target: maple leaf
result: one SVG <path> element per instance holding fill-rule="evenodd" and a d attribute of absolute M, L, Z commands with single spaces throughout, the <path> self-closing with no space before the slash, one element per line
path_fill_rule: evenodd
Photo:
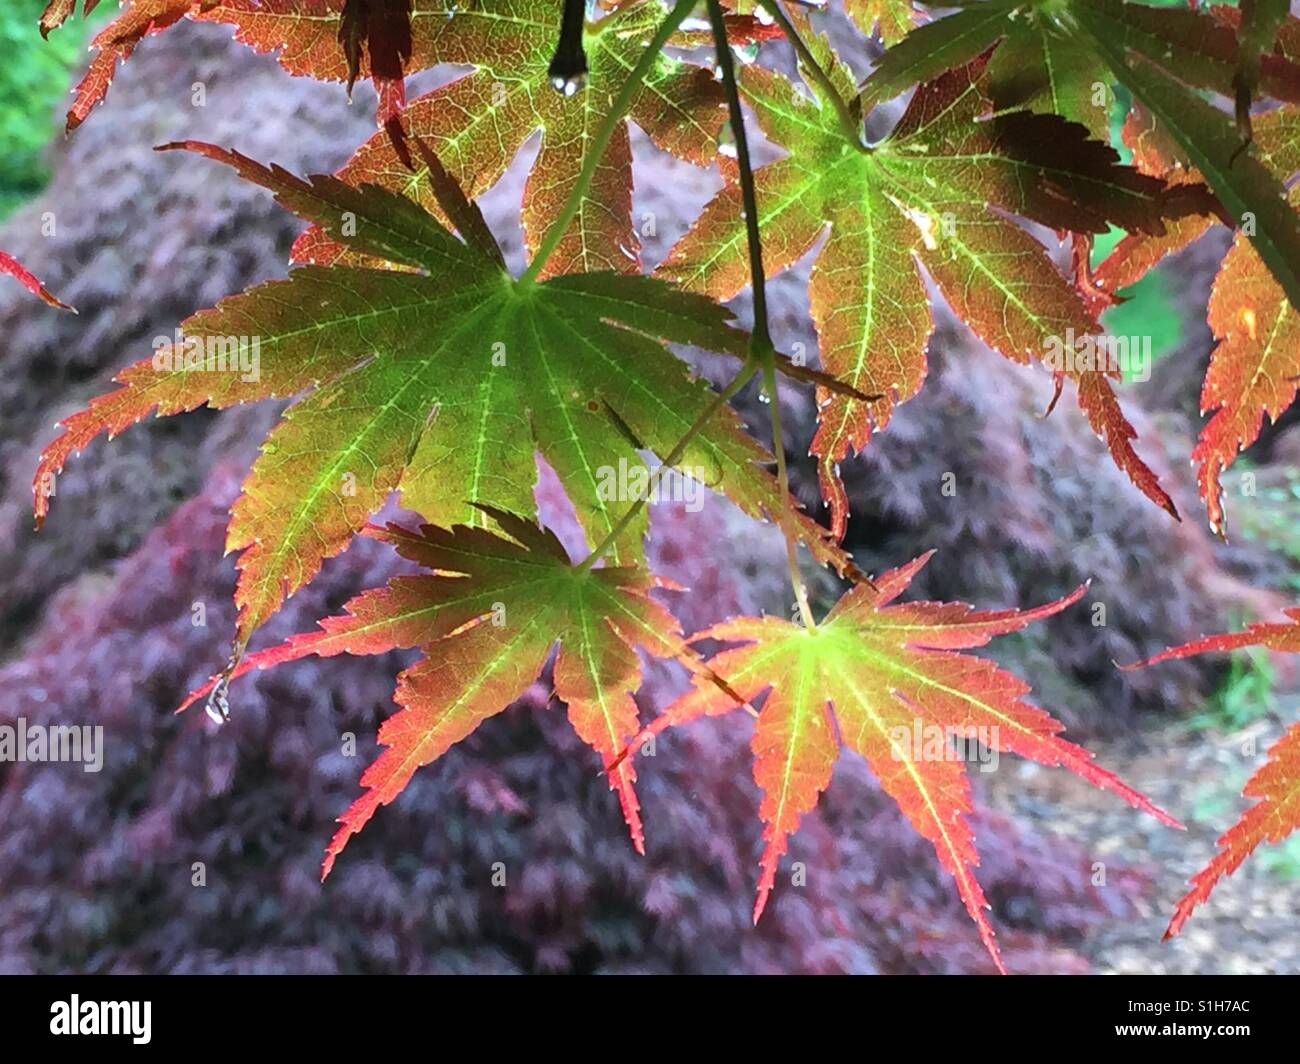
<path fill-rule="evenodd" d="M 77 0 L 49 0 L 40 17 L 38 25 L 42 38 L 47 39 L 50 32 L 62 25 L 75 9 Z M 83 15 L 89 15 L 98 4 L 98 0 L 83 0 Z"/>
<path fill-rule="evenodd" d="M 553 673 L 555 694 L 565 704 L 574 730 L 600 757 L 618 797 L 636 849 L 644 854 L 644 837 L 631 762 L 613 763 L 640 726 L 633 695 L 642 680 L 637 645 L 659 657 L 694 662 L 673 616 L 647 594 L 658 582 L 644 569 L 572 566 L 555 534 L 509 513 L 483 507 L 506 535 L 460 524 L 448 530 L 425 525 L 415 532 L 396 525 L 366 530 L 432 572 L 393 578 L 387 586 L 367 591 L 345 604 L 345 615 L 321 620 L 319 630 L 245 657 L 231 677 L 313 655 L 373 655 L 418 646 L 425 656 L 399 675 L 394 698 L 401 709 L 382 724 L 378 739 L 387 748 L 360 778 L 365 791 L 343 815 L 322 864 L 323 879 L 348 841 L 379 809 L 399 795 L 417 769 L 432 762 L 519 697 L 537 679 L 557 643 Z M 222 679 L 215 677 L 187 696 L 181 711 L 210 693 Z"/>
<path fill-rule="evenodd" d="M 76 313 L 75 309 L 54 296 L 37 277 L 28 270 L 17 260 L 7 253 L 0 251 L 0 275 L 6 275 L 14 278 L 29 291 L 51 306 Z"/>
<path fill-rule="evenodd" d="M 677 468 L 727 495 L 752 516 L 769 516 L 809 546 L 816 560 L 851 573 L 853 564 L 812 519 L 791 507 L 761 463 L 771 460 L 725 404 L 709 417 L 715 394 L 660 343 L 660 338 L 742 356 L 748 336 L 729 327 L 729 311 L 655 279 L 606 273 L 564 275 L 542 283 L 511 279 L 480 213 L 426 152 L 426 168 L 469 243 L 462 243 L 412 200 L 370 184 L 358 189 L 324 174 L 305 180 L 210 144 L 175 144 L 231 165 L 245 178 L 272 189 L 281 203 L 363 254 L 404 264 L 420 272 L 308 266 L 200 312 L 183 323 L 181 337 L 120 374 L 119 387 L 63 421 L 65 431 L 44 450 L 35 480 L 38 523 L 49 505 L 48 485 L 70 455 L 104 432 L 114 435 L 154 411 L 160 415 L 303 393 L 268 437 L 232 511 L 227 548 L 242 551 L 238 563 L 239 644 L 353 536 L 394 489 L 407 507 L 440 526 L 486 520 L 475 502 L 509 512 L 533 512 L 536 453 L 557 471 L 587 532 L 599 540 L 619 532 L 612 556 L 623 560 L 640 558 L 647 517 L 619 524 L 631 504 L 618 471 L 642 468 L 639 447 L 665 456 L 700 423 Z"/>
<path fill-rule="evenodd" d="M 90 46 L 95 55 L 75 90 L 66 125 L 68 132 L 76 129 L 107 92 L 118 63 L 129 59 L 136 46 L 150 34 L 156 34 L 182 20 L 196 0 L 131 0 L 119 15 L 91 39 Z M 67 19 L 74 6 L 73 0 L 53 0 L 40 19 L 40 35 L 45 36 Z M 86 0 L 85 14 L 89 14 L 99 0 Z"/>
<path fill-rule="evenodd" d="M 425 141 L 472 198 L 496 184 L 527 139 L 540 132 L 541 145 L 525 185 L 522 216 L 527 251 L 534 253 L 585 163 L 588 146 L 665 12 L 657 0 L 627 4 L 585 27 L 586 78 L 581 90 L 570 80 L 557 92 L 547 89 L 560 26 L 561 5 L 550 0 L 496 0 L 465 9 L 439 26 L 436 49 L 442 61 L 474 66 L 475 70 L 411 102 L 401 118 L 406 136 Z M 546 276 L 567 272 L 608 270 L 634 274 L 639 268 L 639 240 L 632 223 L 632 158 L 627 123 L 620 123 L 578 212 L 557 251 L 547 262 Z M 721 88 L 708 70 L 661 55 L 633 100 L 627 115 L 657 146 L 689 162 L 705 166 L 714 158 L 725 113 Z M 432 212 L 438 209 L 421 166 L 407 167 L 387 133 L 378 133 L 361 147 L 338 175 L 351 183 L 373 182 L 415 198 Z M 313 228 L 300 238 L 292 251 L 295 261 L 322 264 L 357 260 Z M 417 38 L 423 34 L 424 19 L 417 22 Z M 417 13 L 430 15 L 428 2 Z"/>
<path fill-rule="evenodd" d="M 1288 19 L 1290 12 L 1289 0 L 1241 0 L 1238 38 L 1240 49 L 1237 68 L 1233 77 L 1235 112 L 1239 130 L 1246 139 L 1252 138 L 1251 105 L 1260 82 L 1264 58 L 1273 51 L 1282 25 Z"/>
<path fill-rule="evenodd" d="M 1221 878 L 1232 874 L 1261 843 L 1276 844 L 1300 828 L 1300 723 L 1295 724 L 1269 749 L 1266 763 L 1246 782 L 1242 796 L 1258 800 L 1218 840 L 1218 851 L 1213 859 L 1190 879 L 1191 888 L 1178 902 L 1164 937 L 1176 935 L 1198 905 L 1206 901 Z M 1209 636 L 1162 652 L 1149 659 L 1122 668 L 1134 669 L 1173 659 L 1256 646 L 1279 652 L 1300 653 L 1300 607 L 1284 610 L 1289 622 L 1254 623 L 1241 632 Z"/>
<path fill-rule="evenodd" d="M 1248 105 L 1256 87 L 1277 100 L 1300 101 L 1300 19 L 1274 23 L 1274 0 L 1261 0 L 1240 42 L 1236 30 L 1240 14 L 1232 9 L 1159 8 L 1117 0 L 990 0 L 969 5 L 953 16 L 922 26 L 886 53 L 863 87 L 860 103 L 877 102 L 991 47 L 996 50 L 989 66 L 988 91 L 999 109 L 1020 106 L 1055 111 L 1089 125 L 1096 136 L 1105 140 L 1111 96 L 1094 90 L 1121 83 L 1156 119 L 1198 169 L 1230 218 L 1240 220 L 1274 276 L 1279 280 L 1294 305 L 1300 306 L 1300 218 L 1288 203 L 1282 182 L 1244 149 L 1241 132 L 1218 109 L 1189 89 L 1208 89 L 1236 99 L 1239 127 L 1248 131 Z M 1271 51 L 1266 43 L 1271 35 L 1278 39 Z"/>
<path fill-rule="evenodd" d="M 868 151 L 856 151 L 847 143 L 834 109 L 822 94 L 809 99 L 781 75 L 753 66 L 742 71 L 741 86 L 765 134 L 790 153 L 754 173 L 766 264 L 773 273 L 794 264 L 830 230 L 811 272 L 810 300 L 824 370 L 877 400 L 866 402 L 823 393 L 812 447 L 836 535 L 843 535 L 849 506 L 835 466 L 889 423 L 896 405 L 918 393 L 926 374 L 925 345 L 933 325 L 918 264 L 932 277 L 954 311 L 992 348 L 1021 363 L 1100 329 L 1080 294 L 1049 259 L 1043 246 L 1006 216 L 1015 213 L 1058 229 L 1098 233 L 1114 222 L 1136 230 L 1161 231 L 1160 214 L 1168 208 L 1164 183 L 1120 165 L 1114 151 L 1058 117 L 1019 112 L 990 118 L 988 102 L 974 84 L 984 69 L 984 57 L 920 86 L 891 135 Z M 710 203 L 656 272 L 721 301 L 731 298 L 749 282 L 740 189 L 730 184 Z M 1105 374 L 1070 361 L 1081 407 L 1119 465 L 1147 496 L 1176 516 L 1172 502 L 1131 446 L 1132 435 Z M 819 36 L 809 42 L 843 95 L 852 92 L 852 77 Z"/>
<path fill-rule="evenodd" d="M 892 45 L 906 35 L 923 16 L 909 0 L 844 0 L 843 6 L 845 14 L 866 34 L 875 34 L 885 45 Z"/>
<path fill-rule="evenodd" d="M 376 182 L 420 199 L 428 209 L 438 212 L 421 168 L 411 171 L 401 153 L 405 137 L 424 139 L 473 198 L 498 180 L 525 141 L 541 131 L 542 145 L 526 186 L 523 219 L 528 250 L 533 251 L 582 167 L 587 146 L 665 12 L 658 0 L 638 0 L 581 27 L 588 71 L 583 88 L 567 80 L 559 92 L 545 91 L 560 34 L 563 5 L 552 0 L 291 0 L 131 0 L 121 15 L 91 41 L 97 53 L 69 111 L 69 129 L 80 123 L 106 93 L 117 63 L 128 58 L 138 41 L 185 18 L 234 25 L 237 39 L 259 51 L 272 53 L 290 73 L 352 83 L 360 73 L 372 76 L 380 96 L 378 121 L 385 128 L 363 146 L 342 173 L 350 182 Z M 701 166 L 713 160 L 724 116 L 722 90 L 708 70 L 661 55 L 634 100 L 628 116 L 662 149 Z M 623 123 L 608 148 L 596 178 L 557 253 L 547 262 L 550 273 L 612 269 L 630 273 L 638 269 L 639 241 L 631 223 L 631 155 L 628 131 Z M 474 67 L 474 71 L 405 106 L 404 75 L 442 63 Z M 313 228 L 295 244 L 294 261 L 324 264 L 345 260 L 345 249 Z M 741 40 L 760 35 L 748 19 L 736 27 Z"/>
<path fill-rule="evenodd" d="M 863 757 L 914 829 L 933 844 L 940 863 L 954 878 L 961 897 L 996 965 L 1002 967 L 994 932 L 984 911 L 989 907 L 972 869 L 979 864 L 974 837 L 964 817 L 971 811 L 970 787 L 962 759 L 948 745 L 953 738 L 975 739 L 988 750 L 1016 753 L 1045 765 L 1062 766 L 1174 827 L 1177 822 L 1111 773 L 1095 765 L 1089 752 L 1058 737 L 1063 725 L 1022 699 L 1029 687 L 990 661 L 959 653 L 1063 610 L 1085 594 L 1086 585 L 1059 599 L 1030 610 L 979 611 L 963 603 L 912 602 L 893 605 L 933 552 L 850 590 L 814 630 L 774 617 L 730 619 L 692 637 L 746 645 L 723 650 L 708 661 L 711 673 L 747 702 L 767 691 L 752 740 L 755 779 L 763 795 L 760 810 L 765 829 L 754 920 L 762 914 L 789 837 L 829 783 L 840 742 Z M 685 722 L 738 709 L 734 696 L 698 676 L 694 687 L 655 719 L 632 744 Z"/>
<path fill-rule="evenodd" d="M 1300 383 L 1300 315 L 1246 238 L 1238 234 L 1216 279 L 1209 299 L 1207 320 L 1219 343 L 1213 351 L 1201 394 L 1201 410 L 1212 415 L 1201 431 L 1191 457 L 1212 528 L 1222 535 L 1226 526 L 1221 475 L 1238 454 L 1258 438 L 1266 414 L 1274 422 L 1295 399 Z M 1292 191 L 1289 202 L 1300 209 L 1300 191 Z"/>
<path fill-rule="evenodd" d="M 1087 33 L 1088 22 L 1103 27 L 1108 41 L 1162 66 L 1187 84 L 1233 96 L 1241 85 L 1260 87 L 1280 99 L 1296 99 L 1300 91 L 1300 70 L 1280 56 L 1258 54 L 1265 46 L 1255 49 L 1256 66 L 1223 15 L 1191 7 L 1161 7 L 1111 0 L 980 0 L 960 5 L 956 12 L 923 24 L 884 54 L 861 89 L 866 103 L 890 97 L 949 68 L 966 63 L 991 46 L 997 46 L 987 71 L 987 89 L 999 109 L 1024 107 L 1038 112 L 1053 113 L 1087 126 L 1096 138 L 1107 139 L 1112 95 L 1097 89 L 1111 87 L 1118 79 Z"/>
<path fill-rule="evenodd" d="M 1211 415 L 1200 434 L 1192 456 L 1211 528 L 1221 536 L 1227 530 L 1221 476 L 1240 452 L 1257 440 L 1266 415 L 1273 421 L 1292 404 L 1300 387 L 1300 315 L 1247 236 L 1239 232 L 1215 279 L 1206 317 L 1218 343 L 1212 354 L 1201 393 L 1200 410 Z M 1161 237 L 1131 235 L 1121 240 L 1095 273 L 1098 285 L 1115 291 L 1134 282 L 1168 255 L 1192 242 L 1214 223 L 1211 218 L 1187 218 Z M 1300 108 L 1286 106 L 1254 118 L 1254 148 L 1273 171 L 1288 177 L 1300 171 Z M 1126 138 L 1137 146 L 1136 159 L 1149 171 L 1179 172 L 1194 180 L 1194 172 L 1180 168 L 1176 158 L 1139 113 L 1126 121 Z M 1293 189 L 1287 196 L 1293 207 L 1300 208 L 1300 191 Z"/>
<path fill-rule="evenodd" d="M 124 0 L 122 12 L 92 38 L 90 48 L 95 53 L 83 77 L 74 90 L 74 99 L 66 118 L 66 130 L 71 131 L 83 122 L 93 108 L 105 97 L 119 63 L 128 60 L 135 48 L 145 37 L 163 31 L 191 13 L 205 11 L 217 5 L 221 0 Z M 75 0 L 51 0 L 40 19 L 40 28 L 43 38 L 63 23 L 75 7 Z M 83 15 L 90 15 L 100 0 L 83 0 Z"/>
<path fill-rule="evenodd" d="M 434 66 L 441 61 L 436 50 L 438 23 L 451 17 L 456 5 L 438 0 L 219 0 L 216 6 L 192 13 L 193 19 L 233 25 L 236 39 L 261 53 L 271 53 L 290 74 L 346 83 L 349 92 L 359 76 L 370 77 L 378 96 L 376 120 L 379 126 L 390 125 L 405 105 L 404 75 Z M 487 0 L 476 0 L 475 6 L 483 6 Z"/>
<path fill-rule="evenodd" d="M 338 33 L 347 63 L 347 86 L 350 94 L 359 74 L 364 55 L 380 98 L 377 119 L 382 126 L 398 115 L 405 103 L 404 77 L 406 64 L 412 56 L 411 0 L 345 0 Z"/>
<path fill-rule="evenodd" d="M 378 95 L 377 123 L 382 126 L 395 117 L 404 105 L 404 75 L 410 63 L 420 70 L 440 61 L 426 48 L 421 48 L 413 35 L 412 13 L 448 17 L 451 5 L 420 0 L 122 0 L 122 12 L 92 38 L 90 46 L 95 55 L 77 88 L 67 118 L 68 131 L 80 125 L 107 94 L 118 64 L 129 59 L 136 45 L 147 36 L 161 32 L 186 18 L 232 25 L 237 39 L 260 52 L 273 52 L 283 67 L 293 74 L 313 76 L 321 80 L 346 82 L 350 91 L 359 74 L 371 77 Z M 63 23 L 75 7 L 75 0 L 51 0 L 39 22 L 43 37 Z M 82 13 L 90 14 L 99 0 L 85 0 Z"/>
<path fill-rule="evenodd" d="M 1187 246 L 1218 222 L 1231 225 L 1233 219 L 1204 212 L 1169 221 L 1163 234 L 1129 233 L 1124 235 L 1092 274 L 1094 284 L 1111 295 L 1112 301 L 1121 301 L 1120 291 L 1136 282 L 1167 256 Z M 1203 179 L 1141 104 L 1134 104 L 1125 118 L 1121 133 L 1122 140 L 1132 153 L 1133 165 L 1145 173 L 1161 178 L 1171 185 L 1197 184 Z"/>
<path fill-rule="evenodd" d="M 909 0 L 843 0 L 842 7 L 845 14 L 867 35 L 875 34 L 885 44 L 892 44 L 903 37 L 925 15 Z M 764 7 L 762 0 L 737 0 L 727 5 L 734 11 L 744 13 L 762 12 Z M 812 6 L 824 7 L 824 0 L 812 0 Z"/>

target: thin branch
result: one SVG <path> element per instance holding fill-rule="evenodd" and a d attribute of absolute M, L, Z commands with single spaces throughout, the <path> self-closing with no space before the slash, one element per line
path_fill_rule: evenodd
<path fill-rule="evenodd" d="M 774 364 L 769 363 L 765 368 L 764 387 L 768 394 L 771 414 L 771 429 L 773 440 L 773 449 L 777 466 L 778 491 L 782 500 L 789 500 L 789 478 L 784 449 L 777 378 Z M 788 572 L 803 625 L 810 631 L 816 629 L 816 623 L 809 604 L 798 561 L 797 544 L 792 534 L 784 530 Z"/>
<path fill-rule="evenodd" d="M 771 405 L 772 445 L 777 464 L 779 493 L 784 505 L 789 505 L 789 485 L 781 425 L 776 375 L 775 349 L 770 338 L 757 200 L 746 132 L 732 54 L 726 36 L 725 22 L 719 0 L 707 0 L 718 65 L 722 75 L 729 108 L 729 118 L 735 140 L 746 228 L 754 303 L 754 323 L 751 335 L 750 356 L 760 361 L 764 372 L 764 385 Z M 799 569 L 796 541 L 791 533 L 783 528 L 790 579 L 803 623 L 810 631 L 816 627 Z"/>
<path fill-rule="evenodd" d="M 765 358 L 775 350 L 769 333 L 764 269 L 752 164 L 748 145 L 732 53 L 727 41 L 725 23 L 720 5 L 716 0 L 709 0 L 708 5 L 718 66 L 722 77 L 735 144 L 740 177 L 754 305 L 754 324 L 751 336 L 751 349 Z"/>

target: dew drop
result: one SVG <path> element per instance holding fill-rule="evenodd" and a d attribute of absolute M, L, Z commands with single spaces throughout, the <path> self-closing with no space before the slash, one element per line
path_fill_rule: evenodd
<path fill-rule="evenodd" d="M 236 640 L 232 647 L 228 662 L 208 696 L 205 705 L 205 713 L 215 724 L 224 725 L 230 721 L 230 707 L 228 695 L 230 683 L 243 657 L 246 646 L 246 638 Z"/>
<path fill-rule="evenodd" d="M 554 89 L 565 97 L 572 97 L 586 86 L 586 75 L 579 74 L 567 77 L 557 76 L 551 78 L 551 83 Z"/>
<path fill-rule="evenodd" d="M 230 720 L 230 709 L 228 695 L 229 679 L 223 675 L 208 696 L 205 706 L 205 711 L 208 717 L 216 724 L 223 725 Z"/>

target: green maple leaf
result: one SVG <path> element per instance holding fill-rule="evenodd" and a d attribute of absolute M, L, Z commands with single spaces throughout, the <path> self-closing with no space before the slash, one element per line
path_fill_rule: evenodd
<path fill-rule="evenodd" d="M 844 11 L 865 34 L 876 34 L 885 45 L 892 45 L 906 35 L 920 16 L 915 6 L 908 0 L 843 0 Z"/>
<path fill-rule="evenodd" d="M 1289 0 L 1240 0 L 1238 37 L 1239 47 L 1238 66 L 1233 78 L 1234 100 L 1239 130 L 1248 138 L 1252 135 L 1250 109 L 1261 80 L 1263 63 L 1268 55 L 1274 51 L 1283 24 L 1288 21 L 1290 13 Z"/>
<path fill-rule="evenodd" d="M 830 782 L 840 743 L 862 756 L 914 829 L 932 843 L 941 864 L 955 879 L 959 893 L 997 967 L 1002 967 L 984 896 L 973 870 L 979 862 L 973 834 L 964 818 L 972 810 L 965 760 L 951 749 L 953 739 L 977 740 L 986 750 L 1017 754 L 1049 766 L 1062 766 L 1175 828 L 1179 823 L 1117 777 L 1096 765 L 1088 751 L 1059 737 L 1062 726 L 1047 713 L 1023 700 L 1029 686 L 991 662 L 961 652 L 1065 609 L 1085 594 L 1086 586 L 1061 599 L 1030 610 L 977 611 L 965 603 L 912 602 L 892 605 L 928 559 L 929 553 L 848 592 L 812 631 L 778 617 L 742 617 L 725 621 L 692 637 L 742 645 L 717 653 L 697 675 L 695 687 L 663 712 L 632 744 L 693 719 L 727 713 L 767 692 L 753 734 L 754 777 L 762 793 L 760 812 L 765 828 L 754 920 L 762 914 L 790 835 Z"/>
<path fill-rule="evenodd" d="M 889 51 L 863 85 L 861 104 L 875 103 L 993 48 L 986 81 L 991 98 L 999 108 L 1022 107 L 1058 113 L 1088 126 L 1099 139 L 1107 136 L 1113 85 L 1122 84 L 1155 118 L 1199 171 L 1230 217 L 1242 223 L 1262 258 L 1296 307 L 1300 307 L 1300 217 L 1287 203 L 1283 182 L 1243 150 L 1250 130 L 1249 107 L 1256 90 L 1281 101 L 1300 101 L 1300 65 L 1297 61 L 1300 20 L 1284 18 L 1284 7 L 1271 0 L 1251 0 L 1243 26 L 1239 11 L 1221 4 L 1210 9 L 1155 7 L 1118 0 L 973 0 L 953 15 L 922 26 Z M 1206 89 L 1236 100 L 1237 124 L 1201 98 L 1193 89 Z"/>
<path fill-rule="evenodd" d="M 552 89 L 548 68 L 556 46 L 562 5 L 552 0 L 499 0 L 468 6 L 447 0 L 446 7 L 458 12 L 440 25 L 428 48 L 444 62 L 474 66 L 476 70 L 416 99 L 407 108 L 401 120 L 408 136 L 425 141 L 472 198 L 496 183 L 527 140 L 540 132 L 540 147 L 525 186 L 522 215 L 526 249 L 532 254 L 564 202 L 585 161 L 588 146 L 665 12 L 657 0 L 630 3 L 586 26 L 584 45 L 588 68 L 585 84 L 570 94 Z M 632 156 L 627 123 L 620 123 L 565 238 L 547 263 L 547 274 L 602 270 L 635 273 L 639 265 L 639 239 L 632 222 Z M 660 148 L 699 166 L 713 161 L 725 113 L 721 88 L 709 71 L 661 54 L 633 100 L 627 116 Z M 438 207 L 421 165 L 406 166 L 387 133 L 378 133 L 362 146 L 339 174 L 350 183 L 372 182 L 413 197 L 436 214 Z M 349 260 L 345 249 L 312 228 L 294 246 L 295 261 L 322 264 Z M 425 39 L 434 4 L 419 4 L 414 29 L 417 42 Z"/>
<path fill-rule="evenodd" d="M 325 175 L 305 180 L 209 144 L 178 145 L 230 164 L 246 178 L 274 190 L 280 202 L 364 255 L 405 264 L 412 272 L 344 266 L 304 267 L 190 317 L 181 337 L 120 374 L 119 387 L 63 421 L 66 431 L 45 449 L 35 480 L 38 522 L 49 506 L 48 486 L 69 455 L 103 432 L 113 435 L 146 416 L 301 394 L 266 440 L 231 514 L 227 549 L 241 551 L 237 589 L 240 643 L 339 550 L 395 489 L 405 505 L 437 525 L 486 522 L 479 504 L 514 513 L 533 513 L 536 453 L 557 471 L 593 544 L 614 534 L 631 501 L 620 494 L 619 469 L 641 468 L 640 447 L 666 456 L 711 407 L 715 394 L 661 344 L 661 338 L 741 356 L 749 338 L 728 326 L 731 314 L 707 300 L 651 278 L 604 273 L 564 275 L 541 283 L 512 279 L 481 216 L 427 151 L 424 164 L 466 242 L 461 242 L 413 201 L 373 185 L 356 188 Z M 769 515 L 810 547 L 816 560 L 851 572 L 851 563 L 813 520 L 791 508 L 762 464 L 770 458 L 723 405 L 684 450 L 678 467 L 756 516 Z M 640 559 L 647 518 L 643 509 L 615 540 L 612 555 L 619 561 Z"/>
<path fill-rule="evenodd" d="M 991 347 L 1017 362 L 1040 358 L 1056 344 L 1098 333 L 1099 325 L 1077 289 L 1048 258 L 1045 248 L 1006 215 L 1021 215 L 1062 231 L 1101 232 L 1112 222 L 1137 230 L 1160 232 L 1168 205 L 1164 183 L 1119 165 L 1117 153 L 1058 117 L 1019 112 L 990 118 L 988 102 L 975 83 L 985 67 L 982 58 L 921 86 L 891 135 L 867 152 L 848 145 L 833 108 L 823 95 L 810 99 L 777 73 L 755 67 L 744 69 L 740 85 L 766 135 L 789 153 L 754 174 L 766 263 L 773 272 L 795 263 L 830 229 L 811 272 L 810 300 L 824 370 L 876 399 L 868 402 L 823 393 L 813 446 L 836 534 L 843 534 L 849 507 L 835 466 L 888 424 L 896 405 L 918 393 L 926 374 L 925 344 L 933 326 L 919 265 L 934 280 L 954 311 Z M 728 300 L 748 283 L 740 191 L 732 184 L 714 199 L 656 272 L 690 289 Z M 1078 402 L 1122 469 L 1146 495 L 1174 514 L 1173 503 L 1132 447 L 1133 431 L 1121 412 L 1106 373 L 1060 360 L 1078 385 Z M 852 95 L 853 78 L 820 37 L 807 38 L 843 96 Z"/>
<path fill-rule="evenodd" d="M 1294 98 L 1300 87 L 1296 69 L 1278 57 L 1258 56 L 1263 40 L 1243 51 L 1230 25 L 1231 16 L 1188 7 L 1154 6 L 1115 0 L 972 0 L 954 5 L 959 11 L 920 26 L 884 55 L 862 87 L 866 102 L 883 100 L 997 46 L 987 70 L 987 88 L 999 109 L 1018 107 L 1056 114 L 1087 126 L 1099 140 L 1107 137 L 1116 76 L 1084 27 L 1091 21 L 1101 26 L 1108 41 L 1149 61 L 1157 62 L 1188 84 L 1233 96 L 1239 84 L 1253 92 L 1261 83 L 1266 92 L 1284 99 Z"/>
<path fill-rule="evenodd" d="M 326 876 L 347 842 L 379 809 L 399 795 L 419 767 L 429 764 L 523 694 L 538 677 L 557 643 L 553 685 L 578 736 L 599 755 L 620 801 L 636 850 L 645 852 L 633 765 L 617 757 L 638 729 L 638 711 L 632 696 L 642 681 L 636 646 L 699 670 L 672 614 L 647 595 L 657 582 L 644 568 L 587 568 L 572 565 L 554 534 L 506 512 L 489 508 L 485 511 L 508 535 L 462 525 L 446 530 L 425 526 L 415 533 L 395 525 L 368 531 L 432 572 L 394 578 L 387 586 L 362 593 L 345 605 L 346 615 L 324 619 L 318 632 L 302 634 L 245 658 L 231 677 L 311 655 L 369 655 L 418 646 L 426 655 L 399 675 L 394 699 L 402 709 L 383 723 L 378 737 L 386 749 L 361 777 L 366 791 L 345 812 L 327 850 L 321 875 Z M 220 680 L 215 677 L 186 698 L 182 710 L 210 693 Z"/>

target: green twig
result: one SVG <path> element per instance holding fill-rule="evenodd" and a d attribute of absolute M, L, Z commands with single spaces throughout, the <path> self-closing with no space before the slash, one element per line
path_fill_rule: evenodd
<path fill-rule="evenodd" d="M 722 77 L 735 144 L 742 193 L 754 306 L 754 323 L 751 335 L 751 348 L 765 358 L 775 350 L 769 334 L 764 269 L 752 165 L 731 49 L 727 43 L 725 23 L 720 5 L 714 0 L 709 0 L 708 5 L 718 65 Z"/>
<path fill-rule="evenodd" d="M 784 450 L 776 372 L 774 362 L 769 362 L 765 367 L 765 388 L 768 392 L 771 415 L 771 428 L 773 440 L 773 449 L 777 466 L 778 491 L 783 500 L 789 500 L 789 479 Z M 788 571 L 803 625 L 810 631 L 817 627 L 809 603 L 798 563 L 797 544 L 792 534 L 784 531 Z"/>
<path fill-rule="evenodd" d="M 772 445 L 777 464 L 779 493 L 784 505 L 789 505 L 789 486 L 781 425 L 777 384 L 775 350 L 770 337 L 758 210 L 754 179 L 733 59 L 727 39 L 723 13 L 718 0 L 707 0 L 718 65 L 722 76 L 729 109 L 729 118 L 735 141 L 746 228 L 754 303 L 754 323 L 750 342 L 751 359 L 761 364 L 764 374 L 764 385 L 771 407 Z M 799 570 L 796 540 L 791 533 L 783 528 L 791 583 L 804 625 L 810 630 L 816 627 Z"/>

